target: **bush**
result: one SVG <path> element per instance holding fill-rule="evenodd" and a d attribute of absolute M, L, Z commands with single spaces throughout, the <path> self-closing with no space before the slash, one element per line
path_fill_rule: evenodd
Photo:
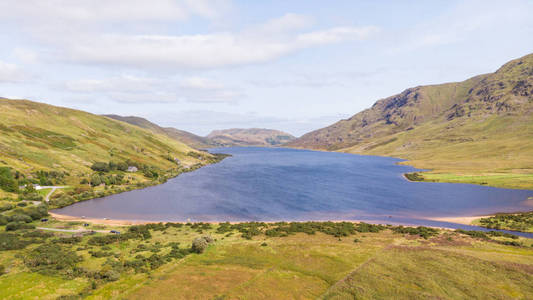
<path fill-rule="evenodd" d="M 34 220 L 31 217 L 25 214 L 16 214 L 10 217 L 10 219 L 11 222 L 17 222 L 30 223 Z"/>
<path fill-rule="evenodd" d="M 17 234 L 9 233 L 0 233 L 0 251 L 22 249 L 26 247 L 30 242 L 22 240 Z"/>
<path fill-rule="evenodd" d="M 8 223 L 8 218 L 2 214 L 0 214 L 0 226 L 5 225 Z"/>
<path fill-rule="evenodd" d="M 34 220 L 38 220 L 42 218 L 43 217 L 48 216 L 48 213 L 47 206 L 43 204 L 40 205 L 35 207 L 29 207 L 24 210 L 24 213 L 30 217 Z"/>
<path fill-rule="evenodd" d="M 213 240 L 209 237 L 198 237 L 193 240 L 191 250 L 196 253 L 203 253 L 208 246 L 209 244 L 208 240 L 210 239 L 211 241 Z"/>
<path fill-rule="evenodd" d="M 7 224 L 5 228 L 6 231 L 15 231 L 21 229 L 34 229 L 35 227 L 34 225 L 30 224 L 23 223 L 19 222 L 11 222 Z"/>
<path fill-rule="evenodd" d="M 33 271 L 39 272 L 45 274 L 55 274 L 59 272 L 68 273 L 73 273 L 76 263 L 80 262 L 82 258 L 76 255 L 76 253 L 70 250 L 62 248 L 61 246 L 54 244 L 43 244 L 28 253 L 24 258 L 25 265 Z"/>
<path fill-rule="evenodd" d="M 2 265 L 0 265 L 0 276 L 4 275 L 6 272 L 5 271 L 5 267 Z"/>
<path fill-rule="evenodd" d="M 399 226 L 391 228 L 393 232 L 414 235 L 418 235 L 426 239 L 439 233 L 438 229 L 420 226 L 415 228 L 416 227 L 408 227 Z"/>
<path fill-rule="evenodd" d="M 0 212 L 7 211 L 7 210 L 11 210 L 13 207 L 13 205 L 11 203 L 7 202 L 2 202 L 4 203 L 0 203 Z"/>
<path fill-rule="evenodd" d="M 102 278 L 108 281 L 116 281 L 120 279 L 120 273 L 114 270 L 108 270 L 102 273 Z"/>
<path fill-rule="evenodd" d="M 107 163 L 103 162 L 95 162 L 91 167 L 92 170 L 99 172 L 109 172 L 109 165 Z"/>

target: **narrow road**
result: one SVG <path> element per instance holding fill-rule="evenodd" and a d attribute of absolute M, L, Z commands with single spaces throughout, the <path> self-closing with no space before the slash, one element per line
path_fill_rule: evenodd
<path fill-rule="evenodd" d="M 54 193 L 56 189 L 60 189 L 68 187 L 66 186 L 41 186 L 41 189 L 46 189 L 51 188 L 51 191 L 46 195 L 45 200 L 46 202 L 50 202 L 49 201 L 50 196 Z"/>

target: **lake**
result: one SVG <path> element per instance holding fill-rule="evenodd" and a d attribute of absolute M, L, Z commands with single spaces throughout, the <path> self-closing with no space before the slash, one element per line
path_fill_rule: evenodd
<path fill-rule="evenodd" d="M 532 191 L 502 189 L 476 185 L 460 184 L 409 182 L 403 178 L 402 173 L 416 171 L 413 167 L 397 165 L 400 160 L 393 158 L 279 148 L 226 148 L 212 149 L 211 152 L 232 154 L 220 163 L 207 166 L 193 172 L 183 174 L 160 185 L 77 203 L 53 212 L 66 215 L 126 220 L 163 221 L 272 221 L 282 220 L 291 221 L 316 220 L 358 220 L 399 224 L 417 224 L 431 226 L 470 227 L 426 220 L 430 217 L 482 215 L 497 212 L 509 212 L 531 210 L 525 200 L 533 195 Z"/>

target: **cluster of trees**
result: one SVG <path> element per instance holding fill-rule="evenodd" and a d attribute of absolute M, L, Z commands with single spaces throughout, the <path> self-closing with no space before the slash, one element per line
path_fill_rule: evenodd
<path fill-rule="evenodd" d="M 0 167 L 0 188 L 5 191 L 10 192 L 18 192 L 18 182 L 13 173 L 10 167 Z"/>
<path fill-rule="evenodd" d="M 56 185 L 65 183 L 65 176 L 69 175 L 68 173 L 59 171 L 48 171 L 40 170 L 34 173 L 32 178 L 28 178 L 23 174 L 18 171 L 14 171 L 9 167 L 0 167 L 0 189 L 8 192 L 19 193 L 19 185 L 25 185 L 28 187 L 34 184 L 39 184 L 44 186 L 49 185 Z M 31 192 L 35 192 L 35 190 L 28 191 L 26 190 L 21 191 L 26 195 Z"/>
<path fill-rule="evenodd" d="M 41 185 L 45 186 L 56 185 L 65 184 L 64 178 L 69 175 L 68 173 L 59 171 L 48 171 L 40 170 L 35 173 L 35 175 L 37 178 L 38 182 L 33 181 L 32 183 L 38 183 Z"/>
<path fill-rule="evenodd" d="M 95 162 L 91 167 L 92 170 L 101 173 L 105 173 L 113 171 L 127 171 L 129 166 L 135 166 L 138 170 L 142 172 L 145 177 L 150 178 L 157 179 L 162 175 L 162 171 L 156 167 L 138 163 L 133 161 L 129 160 L 125 162 L 115 162 L 111 161 L 107 163 L 105 162 Z"/>
<path fill-rule="evenodd" d="M 129 165 L 128 162 L 115 162 L 111 161 L 107 163 L 105 162 L 95 162 L 91 167 L 92 170 L 98 172 L 104 172 L 117 171 L 115 170 L 122 171 L 127 171 Z"/>
<path fill-rule="evenodd" d="M 103 183 L 107 185 L 119 185 L 123 183 L 124 179 L 124 175 L 119 173 L 120 174 L 106 174 L 108 175 L 96 173 L 91 176 L 90 181 L 91 186 L 97 186 L 102 184 Z"/>

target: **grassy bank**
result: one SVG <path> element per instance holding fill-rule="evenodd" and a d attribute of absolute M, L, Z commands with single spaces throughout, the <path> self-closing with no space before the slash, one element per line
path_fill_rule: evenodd
<path fill-rule="evenodd" d="M 180 224 L 176 223 L 129 226 L 114 226 L 52 220 L 44 225 L 37 222 L 27 224 L 66 230 L 92 230 L 96 232 L 58 232 L 29 229 L 6 231 L 5 226 L 0 226 L 0 295 L 1 299 L 35 298 L 50 299 L 62 298 L 113 299 L 310 299 L 381 298 L 394 297 L 402 299 L 435 297 L 444 299 L 469 298 L 530 298 L 533 294 L 530 283 L 533 278 L 533 240 L 506 235 L 395 226 L 385 226 L 357 223 L 306 222 L 300 223 Z M 201 249 L 193 247 L 199 237 L 208 237 Z M 111 235 L 110 230 L 120 231 Z"/>
<path fill-rule="evenodd" d="M 438 171 L 433 171 L 431 172 L 419 172 L 406 174 L 406 178 L 412 181 L 439 182 L 456 183 L 462 183 L 483 185 L 502 188 L 519 189 L 529 189 L 533 190 L 533 174 L 502 173 L 477 174 L 471 173 L 462 174 L 444 173 L 438 173 Z"/>

